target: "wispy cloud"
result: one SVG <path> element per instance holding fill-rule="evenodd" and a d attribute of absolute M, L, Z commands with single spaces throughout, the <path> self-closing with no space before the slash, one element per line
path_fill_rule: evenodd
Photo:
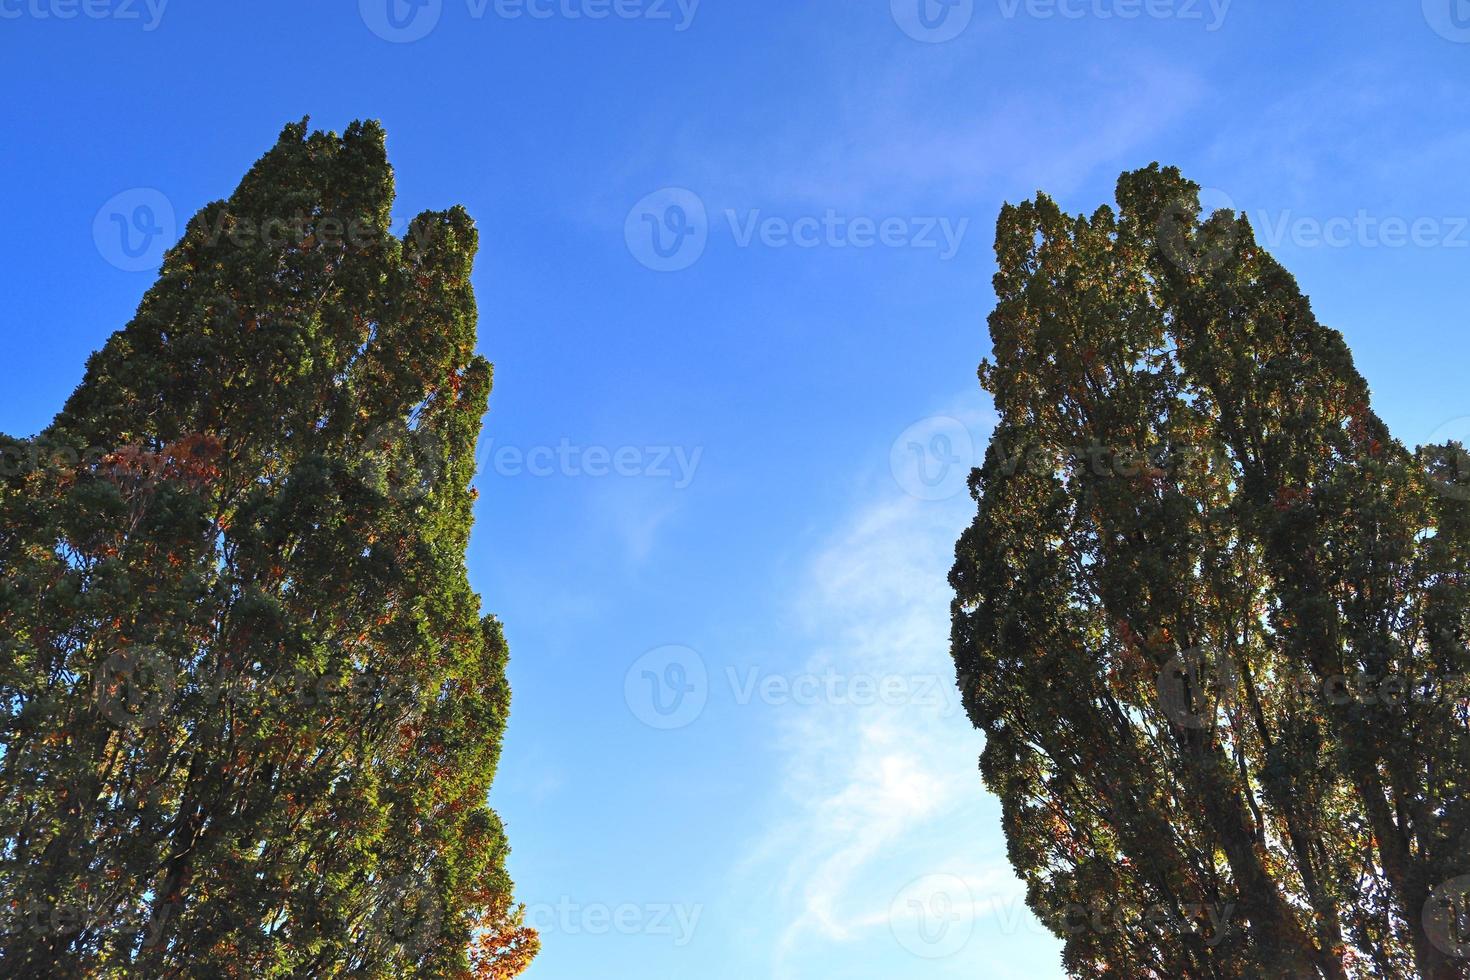
<path fill-rule="evenodd" d="M 1195 110 L 1207 91 L 1192 72 L 1152 59 L 1123 59 L 1109 72 L 1068 87 L 976 90 L 974 78 L 945 61 L 906 51 L 884 64 L 850 67 L 834 76 L 838 90 L 808 99 L 758 134 L 742 132 L 737 146 L 710 136 L 696 141 L 704 152 L 689 155 L 690 176 L 711 199 L 772 206 L 909 209 L 942 204 L 954 207 L 1006 193 L 1030 194 L 1040 187 L 1064 194 L 1102 170 L 1112 168 L 1135 147 L 1155 141 Z M 1096 119 L 1108 119 L 1108 126 L 1083 125 Z"/>
<path fill-rule="evenodd" d="M 605 480 L 593 482 L 588 495 L 588 509 L 598 527 L 615 537 L 627 564 L 633 567 L 644 564 L 660 544 L 661 533 L 681 509 L 682 500 L 678 492 L 646 480 Z"/>
<path fill-rule="evenodd" d="M 827 85 L 806 87 L 780 115 L 755 118 L 649 121 L 649 133 L 615 167 L 606 198 L 587 213 L 596 222 L 623 214 L 651 180 L 689 187 L 711 208 L 823 211 L 827 208 L 865 214 L 969 213 L 977 204 L 992 212 L 997 198 L 1023 199 L 1041 188 L 1062 196 L 1103 172 L 1110 179 L 1122 166 L 1137 166 L 1136 147 L 1156 143 L 1199 110 L 1208 90 L 1193 70 L 1153 55 L 1120 52 L 1106 71 L 1060 84 L 1015 89 L 1000 66 L 989 67 L 990 48 L 979 46 L 960 56 L 903 39 L 859 62 L 849 55 L 809 53 L 827 65 Z"/>
<path fill-rule="evenodd" d="M 803 966 L 840 955 L 926 955 L 904 947 L 910 911 L 902 900 L 907 887 L 927 874 L 953 880 L 961 897 L 946 907 L 970 927 L 984 915 L 1021 916 L 1021 886 L 1004 861 L 996 805 L 982 790 L 976 763 L 983 742 L 959 706 L 948 649 L 949 593 L 947 575 L 957 534 L 969 519 L 973 505 L 963 493 L 939 503 L 909 497 L 886 472 L 870 502 L 848 517 L 812 554 L 791 614 L 800 635 L 810 640 L 802 674 L 841 678 L 840 694 L 781 714 L 775 746 L 784 763 L 781 783 L 783 816 L 757 844 L 743 869 L 749 878 L 766 878 L 781 867 L 777 906 L 784 926 L 773 951 L 772 976 L 779 978 L 817 975 Z M 943 952 L 950 965 L 989 963 L 997 951 L 974 941 Z M 858 697 L 851 683 L 860 677 L 881 693 L 886 683 L 892 696 Z M 974 427 L 984 415 L 972 408 L 949 411 Z M 983 447 L 989 425 L 974 431 L 976 446 Z M 1013 933 L 1020 929 L 1013 920 L 1002 928 Z M 1037 944 L 1030 933 L 1017 941 Z"/>
<path fill-rule="evenodd" d="M 1423 80 L 1407 76 L 1406 65 L 1376 60 L 1348 62 L 1278 92 L 1247 118 L 1221 121 L 1204 157 L 1207 168 L 1232 180 L 1230 191 L 1243 196 L 1274 194 L 1279 199 L 1321 199 L 1345 192 L 1362 197 L 1366 188 L 1381 188 L 1384 196 L 1432 188 L 1440 192 L 1439 200 L 1454 200 L 1456 163 L 1463 161 L 1470 138 L 1463 130 L 1432 129 L 1430 138 L 1425 137 L 1421 115 L 1404 109 L 1423 95 L 1424 112 L 1432 112 L 1435 106 L 1463 104 L 1470 90 L 1458 81 L 1442 80 L 1434 91 L 1424 93 Z"/>

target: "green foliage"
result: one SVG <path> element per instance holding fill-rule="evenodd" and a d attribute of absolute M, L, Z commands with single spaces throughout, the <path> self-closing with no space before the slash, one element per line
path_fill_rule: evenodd
<path fill-rule="evenodd" d="M 1157 165 L 1120 179 L 1117 208 L 1068 217 L 1048 197 L 1004 209 L 998 224 L 994 360 L 979 373 L 1001 416 L 984 464 L 971 478 L 979 513 L 956 547 L 952 647 L 968 712 L 987 737 L 981 768 L 987 785 L 1001 797 L 1011 862 L 1028 884 L 1028 903 L 1064 942 L 1064 966 L 1075 977 L 1470 977 L 1446 935 L 1435 889 L 1470 872 L 1470 692 L 1469 688 L 1470 519 L 1456 446 L 1407 451 L 1376 416 L 1341 334 L 1320 325 L 1292 277 L 1257 244 L 1247 219 L 1227 212 L 1201 216 L 1196 185 Z"/>
<path fill-rule="evenodd" d="M 0 469 L 0 846 L 0 882 L 10 908 L 0 940 L 0 972 L 8 976 L 513 976 L 469 952 L 489 922 L 525 964 L 536 938 L 515 928 L 501 824 L 486 802 L 509 706 L 504 636 L 469 586 L 463 561 L 472 519 L 474 450 L 491 385 L 491 365 L 475 354 L 476 310 L 469 278 L 478 234 L 463 209 L 421 214 L 401 240 L 389 232 L 393 182 L 380 127 L 356 123 L 342 135 L 291 125 L 227 200 L 205 206 L 170 253 L 133 321 L 90 359 L 84 380 L 51 426 L 32 441 L 4 440 L 8 465 Z"/>

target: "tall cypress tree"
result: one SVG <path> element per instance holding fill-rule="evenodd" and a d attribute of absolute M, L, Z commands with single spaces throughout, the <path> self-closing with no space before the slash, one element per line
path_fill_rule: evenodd
<path fill-rule="evenodd" d="M 401 239 L 389 232 L 393 182 L 380 127 L 356 123 L 341 135 L 309 131 L 291 124 L 228 200 L 206 205 L 168 256 L 133 321 L 89 360 L 84 380 L 50 427 L 32 440 L 5 439 L 0 490 L 0 846 L 0 882 L 9 907 L 0 941 L 0 973 L 12 976 L 515 976 L 537 946 L 511 906 L 503 826 L 486 802 L 509 706 L 503 633 L 468 584 L 464 558 L 472 521 L 474 449 L 491 386 L 491 366 L 476 354 L 476 310 L 469 278 L 478 234 L 462 208 L 420 215 Z"/>
<path fill-rule="evenodd" d="M 1340 334 L 1319 324 L 1293 278 L 1257 244 L 1248 220 L 1230 212 L 1202 215 L 1196 185 L 1157 165 L 1120 179 L 1117 207 L 1069 217 L 1047 196 L 1004 209 L 998 222 L 992 357 L 979 371 L 1001 417 L 983 464 L 971 478 L 979 513 L 956 547 L 952 647 L 968 712 L 987 737 L 981 765 L 986 784 L 1001 797 L 1011 862 L 1028 885 L 1028 903 L 1064 942 L 1064 967 L 1076 977 L 1470 977 L 1470 692 L 1469 688 L 1470 514 L 1459 446 L 1405 449 L 1371 410 L 1368 390 Z"/>

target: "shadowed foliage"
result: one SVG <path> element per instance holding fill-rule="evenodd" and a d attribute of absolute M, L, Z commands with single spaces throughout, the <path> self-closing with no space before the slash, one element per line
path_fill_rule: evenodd
<path fill-rule="evenodd" d="M 1257 244 L 1247 219 L 1229 212 L 1201 216 L 1196 185 L 1157 165 L 1121 177 L 1117 207 L 1070 217 L 1045 196 L 1004 210 L 998 222 L 992 357 L 979 374 L 1002 419 L 971 485 L 979 513 L 956 548 L 952 648 L 967 709 L 987 738 L 981 766 L 986 784 L 1001 797 L 1011 862 L 1028 885 L 1028 904 L 1063 941 L 1070 975 L 1135 978 L 1470 977 L 1470 705 L 1467 603 L 1470 599 L 1470 488 L 1458 445 L 1406 450 L 1377 417 L 1341 334 L 1320 325 L 1293 278 Z"/>
<path fill-rule="evenodd" d="M 168 256 L 132 322 L 89 360 L 84 380 L 51 426 L 33 440 L 6 440 L 0 491 L 0 858 L 7 917 L 0 943 L 0 972 L 8 976 L 233 976 L 512 977 L 537 950 L 511 902 L 503 827 L 487 801 L 509 705 L 503 632 L 468 585 L 464 559 L 472 521 L 474 450 L 491 385 L 491 365 L 475 354 L 476 310 L 469 278 L 478 234 L 463 209 L 421 214 L 401 240 L 389 232 L 393 182 L 380 127 L 356 123 L 342 135 L 291 125 L 227 200 L 206 205 Z"/>

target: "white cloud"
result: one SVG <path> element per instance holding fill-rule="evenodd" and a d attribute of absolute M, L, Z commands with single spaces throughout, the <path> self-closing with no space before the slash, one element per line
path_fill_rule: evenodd
<path fill-rule="evenodd" d="M 841 44 L 812 56 L 826 64 L 828 84 L 805 87 L 781 115 L 709 119 L 678 117 L 649 120 L 594 201 L 580 202 L 575 214 L 599 227 L 620 226 L 631 204 L 656 186 L 678 185 L 699 194 L 714 222 L 725 222 L 724 211 L 822 215 L 830 208 L 848 217 L 948 216 L 990 221 L 1001 200 L 1028 200 L 1039 188 L 1062 198 L 1100 175 L 1109 187 L 1119 171 L 1148 164 L 1154 151 L 1147 150 L 1200 110 L 1209 93 L 1195 70 L 1153 55 L 1118 52 L 1106 71 L 1017 90 L 1002 63 L 910 43 L 894 30 L 895 43 L 857 62 Z M 966 50 L 987 52 L 983 44 Z"/>
<path fill-rule="evenodd" d="M 965 493 L 937 503 L 906 496 L 884 466 L 871 502 L 857 510 L 809 557 L 803 586 L 794 597 L 793 617 L 809 651 L 799 673 L 871 678 L 879 691 L 886 680 L 897 698 L 823 697 L 804 707 L 787 706 L 778 717 L 776 755 L 784 761 L 782 816 L 759 843 L 741 871 L 751 878 L 779 877 L 775 909 L 784 927 L 773 950 L 773 977 L 828 975 L 833 956 L 908 956 L 898 935 L 907 925 L 892 921 L 897 900 L 916 878 L 932 874 L 963 882 L 963 897 L 953 910 L 968 926 L 991 915 L 1018 942 L 1037 949 L 1036 929 L 1021 935 L 1021 886 L 1005 862 L 996 803 L 983 791 L 976 763 L 983 742 L 960 708 L 948 646 L 950 590 L 946 582 L 955 540 L 974 507 Z M 945 957 L 949 966 L 993 966 L 997 951 L 973 939 Z M 971 405 L 943 413 L 965 419 L 982 450 L 988 436 L 987 415 Z"/>
<path fill-rule="evenodd" d="M 1128 155 L 1164 136 L 1198 106 L 1206 91 L 1195 75 L 1160 62 L 1136 59 L 1069 88 L 1032 88 L 1008 95 L 966 87 L 947 64 L 910 55 L 845 78 L 839 97 L 813 98 L 754 141 L 744 132 L 737 146 L 711 136 L 687 153 L 689 185 L 705 195 L 710 207 L 829 208 L 910 213 L 936 206 L 964 210 L 981 201 L 988 211 L 996 194 L 1029 198 L 1039 187 L 1061 197 L 1104 170 L 1109 182 L 1121 166 L 1130 169 L 1148 162 Z M 935 91 L 950 91 L 950 98 L 935 100 Z"/>

